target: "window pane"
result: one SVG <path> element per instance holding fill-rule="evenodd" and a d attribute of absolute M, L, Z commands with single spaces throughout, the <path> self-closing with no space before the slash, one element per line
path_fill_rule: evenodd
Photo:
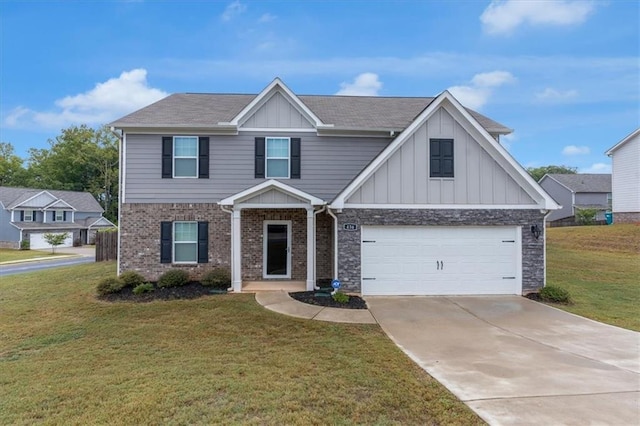
<path fill-rule="evenodd" d="M 175 262 L 197 262 L 197 243 L 175 243 Z"/>
<path fill-rule="evenodd" d="M 283 160 L 275 160 L 271 159 L 267 161 L 267 172 L 266 174 L 268 178 L 281 177 L 289 177 L 289 160 L 281 159 Z"/>
<path fill-rule="evenodd" d="M 175 225 L 175 231 L 174 240 L 177 242 L 183 241 L 187 241 L 192 242 L 197 241 L 197 223 L 193 222 L 176 222 Z"/>
<path fill-rule="evenodd" d="M 190 156 L 194 157 L 197 156 L 197 138 L 193 137 L 174 137 L 174 156 Z"/>
<path fill-rule="evenodd" d="M 280 157 L 289 158 L 289 140 L 282 138 L 267 138 L 267 157 Z"/>
<path fill-rule="evenodd" d="M 195 177 L 197 173 L 197 159 L 187 159 L 175 158 L 175 165 L 174 176 L 179 177 Z"/>

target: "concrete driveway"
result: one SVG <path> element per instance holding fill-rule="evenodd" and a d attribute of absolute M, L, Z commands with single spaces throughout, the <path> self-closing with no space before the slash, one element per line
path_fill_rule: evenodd
<path fill-rule="evenodd" d="M 518 296 L 490 296 L 462 297 L 366 297 L 369 309 L 382 328 L 399 347 L 432 376 L 443 384 L 485 420 L 494 425 L 556 424 L 577 425 L 640 425 L 640 333 L 606 325 L 564 312 Z"/>

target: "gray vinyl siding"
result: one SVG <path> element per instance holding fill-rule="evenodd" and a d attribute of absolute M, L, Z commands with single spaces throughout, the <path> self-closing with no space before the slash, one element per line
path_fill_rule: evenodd
<path fill-rule="evenodd" d="M 276 92 L 273 96 L 241 125 L 245 128 L 288 128 L 301 129 L 306 128 L 313 129 L 313 125 L 280 93 Z"/>
<path fill-rule="evenodd" d="M 576 193 L 575 198 L 575 205 L 599 205 L 603 207 L 608 207 L 607 198 L 607 193 Z"/>
<path fill-rule="evenodd" d="M 353 204 L 441 204 L 532 205 L 537 204 L 447 111 L 441 108 L 433 114 L 426 123 L 419 127 L 389 159 L 359 188 L 345 202 Z M 454 178 L 430 178 L 429 161 L 429 141 L 433 138 L 454 139 Z"/>
<path fill-rule="evenodd" d="M 370 162 L 389 144 L 391 138 L 368 138 L 320 137 L 313 133 L 273 132 L 242 132 L 238 135 L 230 136 L 210 135 L 209 179 L 184 178 L 161 179 L 161 147 L 162 135 L 148 135 L 126 134 L 126 162 L 125 203 L 172 203 L 215 202 L 265 181 L 254 177 L 255 137 L 276 136 L 301 138 L 301 179 L 279 179 L 285 183 L 329 202 Z"/>
<path fill-rule="evenodd" d="M 571 191 L 553 179 L 545 176 L 540 182 L 540 186 L 559 204 L 563 207 L 561 209 L 552 211 L 547 218 L 548 222 L 573 216 L 573 197 Z"/>
<path fill-rule="evenodd" d="M 1 208 L 0 213 L 0 241 L 19 241 L 20 236 L 20 232 L 15 226 L 11 225 L 11 215 L 10 211 Z"/>
<path fill-rule="evenodd" d="M 640 135 L 637 135 L 614 151 L 612 157 L 612 176 L 613 198 L 613 212 L 640 212 Z"/>

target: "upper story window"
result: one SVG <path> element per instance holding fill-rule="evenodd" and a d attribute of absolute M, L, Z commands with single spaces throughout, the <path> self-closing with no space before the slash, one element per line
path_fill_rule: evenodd
<path fill-rule="evenodd" d="M 290 138 L 266 138 L 266 178 L 290 178 Z"/>
<path fill-rule="evenodd" d="M 35 212 L 32 210 L 24 210 L 22 213 L 22 221 L 27 222 L 33 222 L 35 219 Z"/>
<path fill-rule="evenodd" d="M 162 138 L 162 178 L 209 178 L 209 137 L 185 136 L 168 136 Z"/>
<path fill-rule="evenodd" d="M 453 139 L 430 139 L 429 149 L 430 147 L 430 177 L 454 177 L 454 160 Z"/>
<path fill-rule="evenodd" d="M 198 177 L 198 138 L 189 136 L 176 136 L 174 139 L 173 149 L 174 153 L 173 158 L 174 158 L 173 177 Z"/>
<path fill-rule="evenodd" d="M 65 220 L 65 216 L 64 211 L 60 210 L 56 210 L 55 213 L 55 221 L 63 221 Z"/>

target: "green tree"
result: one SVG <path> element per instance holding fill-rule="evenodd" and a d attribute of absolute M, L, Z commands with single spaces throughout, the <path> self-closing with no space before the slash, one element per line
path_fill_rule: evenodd
<path fill-rule="evenodd" d="M 566 166 L 562 165 L 558 166 L 554 165 L 550 165 L 546 166 L 538 167 L 535 168 L 531 167 L 527 168 L 527 172 L 538 182 L 545 174 L 576 174 L 578 169 L 575 167 Z"/>
<path fill-rule="evenodd" d="M 65 239 L 68 237 L 68 233 L 45 233 L 44 236 L 45 241 L 52 246 L 52 253 L 55 253 L 55 247 L 64 243 Z"/>
<path fill-rule="evenodd" d="M 23 186 L 27 185 L 27 171 L 23 165 L 23 159 L 18 156 L 14 153 L 14 146 L 10 143 L 4 142 L 0 142 L 0 186 Z"/>

